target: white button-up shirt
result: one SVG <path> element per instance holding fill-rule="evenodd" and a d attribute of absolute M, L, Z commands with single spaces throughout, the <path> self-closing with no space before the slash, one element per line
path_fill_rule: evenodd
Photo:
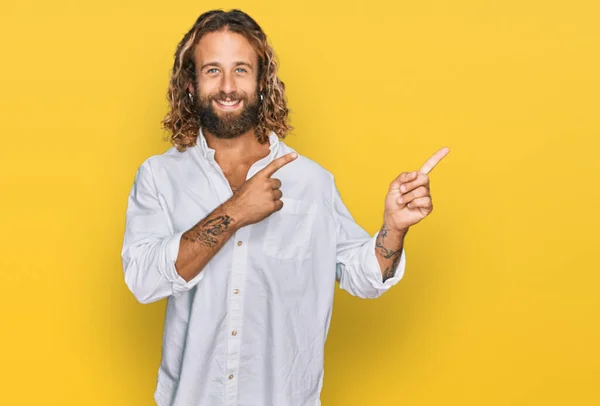
<path fill-rule="evenodd" d="M 323 382 L 324 348 L 330 322 L 336 279 L 342 289 L 362 298 L 377 298 L 402 278 L 406 260 L 403 251 L 394 276 L 384 282 L 375 251 L 376 234 L 371 236 L 355 222 L 342 201 L 331 173 L 302 155 L 278 170 L 272 177 L 281 179 L 284 207 L 260 222 L 240 228 L 223 246 L 196 277 L 187 282 L 176 272 L 175 264 L 182 234 L 232 196 L 232 191 L 204 136 L 200 130 L 197 145 L 179 153 L 174 147 L 164 153 L 150 157 L 139 166 L 128 200 L 125 233 L 122 254 L 125 282 L 139 302 L 148 303 L 168 297 L 164 327 L 162 355 L 154 398 L 158 405 L 194 406 L 199 405 L 254 405 L 265 406 L 320 405 L 320 394 Z M 274 159 L 293 151 L 272 132 L 269 136 L 270 154 L 252 165 L 247 175 L 248 179 Z"/>

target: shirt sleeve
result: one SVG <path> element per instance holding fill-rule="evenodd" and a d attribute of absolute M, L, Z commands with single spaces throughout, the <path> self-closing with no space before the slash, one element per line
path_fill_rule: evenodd
<path fill-rule="evenodd" d="M 363 228 L 356 223 L 343 202 L 334 181 L 333 186 L 333 214 L 336 231 L 336 277 L 339 281 L 340 287 L 355 296 L 363 298 L 377 298 L 402 279 L 405 269 L 406 260 L 404 248 L 402 251 L 400 260 L 394 272 L 394 276 L 384 282 L 379 263 L 376 257 L 375 250 L 376 241 L 379 231 L 374 236 L 370 236 Z"/>
<path fill-rule="evenodd" d="M 176 272 L 175 263 L 179 250 L 179 245 L 183 232 L 174 233 L 168 221 L 167 214 L 161 205 L 155 185 L 149 160 L 146 160 L 139 168 L 129 195 L 126 216 L 126 227 L 121 255 L 126 284 L 139 302 L 144 303 L 151 303 L 172 295 L 177 297 L 200 282 L 203 277 L 202 271 L 188 283 Z"/>

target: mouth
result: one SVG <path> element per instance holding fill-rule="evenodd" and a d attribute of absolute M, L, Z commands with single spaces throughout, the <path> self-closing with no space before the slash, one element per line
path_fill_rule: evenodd
<path fill-rule="evenodd" d="M 215 103 L 220 108 L 224 110 L 234 110 L 240 106 L 242 102 L 242 100 L 241 99 L 235 100 L 221 100 L 213 99 Z"/>

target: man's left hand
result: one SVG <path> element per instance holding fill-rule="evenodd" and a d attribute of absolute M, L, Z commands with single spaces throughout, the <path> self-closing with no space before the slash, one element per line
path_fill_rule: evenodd
<path fill-rule="evenodd" d="M 398 232 L 405 233 L 409 227 L 418 223 L 432 212 L 433 206 L 430 191 L 430 182 L 428 174 L 449 152 L 449 148 L 445 147 L 437 152 L 430 158 L 426 162 L 418 171 L 401 173 L 390 185 L 385 204 L 384 223 L 388 228 Z"/>

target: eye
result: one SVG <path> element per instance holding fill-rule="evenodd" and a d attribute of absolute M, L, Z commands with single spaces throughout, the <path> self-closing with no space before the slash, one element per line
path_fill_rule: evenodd
<path fill-rule="evenodd" d="M 236 72 L 242 73 L 246 73 L 247 72 L 246 69 L 239 67 L 240 68 L 236 68 Z"/>
<path fill-rule="evenodd" d="M 211 74 L 219 72 L 218 71 L 218 69 L 216 68 L 211 68 L 207 70 L 207 73 Z"/>

